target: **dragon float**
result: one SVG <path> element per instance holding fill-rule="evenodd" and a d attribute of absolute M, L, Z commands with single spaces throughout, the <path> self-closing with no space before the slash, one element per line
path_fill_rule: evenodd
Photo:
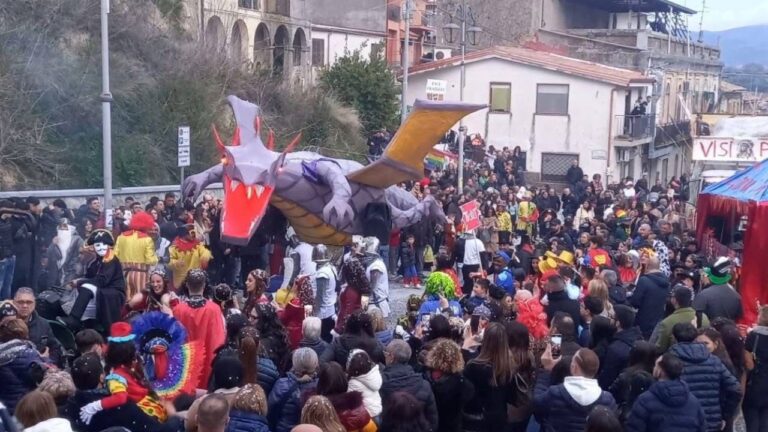
<path fill-rule="evenodd" d="M 404 189 L 394 186 L 405 181 L 422 179 L 424 174 L 424 158 L 449 129 L 465 116 L 486 107 L 482 105 L 417 100 L 410 115 L 394 136 L 381 158 L 366 166 L 351 160 L 329 158 L 317 153 L 293 150 L 300 140 L 299 135 L 281 152 L 274 151 L 274 133 L 270 130 L 266 147 L 261 139 L 261 119 L 258 106 L 230 95 L 227 99 L 233 110 L 236 124 L 231 145 L 225 146 L 214 126 L 213 135 L 222 157 L 221 163 L 185 179 L 182 188 L 184 196 L 196 200 L 201 192 L 212 183 L 222 182 L 225 196 L 221 220 L 222 241 L 236 245 L 246 245 L 261 222 L 270 203 L 284 214 L 303 242 L 330 245 L 348 245 L 353 235 L 374 235 L 371 230 L 388 233 L 390 229 L 410 226 L 425 218 L 444 220 L 445 216 L 438 202 L 431 195 L 420 201 Z M 387 209 L 386 226 L 382 227 L 381 218 L 370 221 L 371 208 Z"/>

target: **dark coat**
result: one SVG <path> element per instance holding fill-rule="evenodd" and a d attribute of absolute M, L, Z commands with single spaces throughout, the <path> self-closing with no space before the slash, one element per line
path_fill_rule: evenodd
<path fill-rule="evenodd" d="M 609 287 L 609 301 L 614 305 L 627 304 L 627 292 L 626 288 L 619 283 L 616 284 L 616 285 Z"/>
<path fill-rule="evenodd" d="M 649 390 L 640 395 L 635 401 L 626 424 L 626 432 L 705 432 L 707 424 L 704 412 L 698 399 L 690 393 L 687 385 L 679 380 L 655 382 Z"/>
<path fill-rule="evenodd" d="M 438 413 L 435 398 L 430 385 L 420 374 L 416 373 L 410 365 L 404 364 L 394 364 L 386 367 L 382 373 L 383 382 L 379 392 L 384 406 L 386 406 L 391 395 L 396 392 L 403 391 L 408 393 L 424 404 L 426 418 L 434 430 L 438 425 Z"/>
<path fill-rule="evenodd" d="M 79 416 L 81 408 L 87 404 L 109 396 L 109 392 L 105 390 L 90 390 L 84 391 L 78 390 L 73 397 L 69 398 L 64 408 L 64 417 L 69 420 L 74 430 L 81 432 L 98 432 L 111 427 L 123 427 L 133 432 L 175 432 L 180 430 L 182 423 L 179 418 L 172 417 L 164 423 L 160 423 L 140 409 L 136 403 L 130 401 L 117 407 L 104 410 L 94 415 L 89 425 L 82 423 Z"/>
<path fill-rule="evenodd" d="M 51 328 L 47 321 L 39 316 L 37 312 L 33 312 L 27 323 L 29 334 L 29 340 L 34 343 L 39 352 L 44 352 L 47 347 L 49 350 L 49 358 L 54 364 L 61 365 L 62 355 L 62 347 L 60 343 L 53 333 Z"/>
<path fill-rule="evenodd" d="M 572 300 L 568 297 L 567 293 L 564 289 L 563 291 L 553 292 L 548 293 L 548 304 L 545 309 L 547 316 L 547 322 L 550 322 L 557 312 L 563 312 L 569 314 L 572 318 L 577 329 L 581 325 L 580 306 L 578 300 Z"/>
<path fill-rule="evenodd" d="M 628 365 L 630 351 L 635 342 L 643 339 L 639 327 L 633 327 L 628 329 L 617 332 L 614 336 L 606 351 L 605 357 L 600 358 L 600 371 L 598 375 L 598 381 L 600 385 L 604 390 L 608 390 L 611 385 L 619 375 Z"/>
<path fill-rule="evenodd" d="M 564 384 L 550 386 L 550 372 L 542 371 L 538 374 L 534 395 L 534 414 L 542 425 L 541 432 L 584 432 L 587 417 L 595 406 L 602 405 L 613 411 L 617 408 L 614 399 L 610 393 L 603 391 L 593 403 L 586 405 L 582 405 L 576 401 L 566 389 Z"/>
<path fill-rule="evenodd" d="M 335 361 L 342 365 L 346 365 L 350 351 L 354 349 L 363 349 L 375 363 L 384 363 L 383 347 L 377 338 L 370 338 L 356 335 L 342 334 L 341 336 L 334 339 L 331 344 L 330 349 L 327 349 L 320 358 L 321 362 Z"/>
<path fill-rule="evenodd" d="M 642 275 L 638 281 L 637 286 L 629 299 L 629 304 L 637 309 L 635 324 L 640 327 L 643 335 L 646 339 L 650 337 L 656 325 L 664 318 L 665 306 L 670 293 L 670 285 L 669 280 L 662 272 L 656 272 Z"/>
<path fill-rule="evenodd" d="M 44 371 L 47 367 L 33 344 L 29 341 L 15 339 L 0 345 L 0 393 L 0 400 L 8 409 L 10 413 L 14 412 L 16 405 L 23 396 L 36 388 L 43 375 Z"/>
<path fill-rule="evenodd" d="M 474 386 L 468 379 L 461 374 L 440 374 L 428 371 L 426 377 L 432 388 L 436 403 L 439 419 L 439 423 L 436 432 L 458 432 L 462 431 L 462 414 L 465 406 L 474 396 Z"/>
<path fill-rule="evenodd" d="M 580 182 L 583 178 L 584 173 L 581 167 L 571 165 L 568 169 L 566 175 L 566 181 L 572 185 Z"/>
<path fill-rule="evenodd" d="M 126 296 L 125 281 L 121 264 L 118 257 L 114 256 L 109 261 L 105 262 L 100 257 L 93 261 L 88 265 L 84 279 L 80 279 L 78 283 L 80 285 L 87 283 L 93 284 L 98 288 L 96 297 L 97 315 L 97 320 L 103 327 L 106 332 L 113 323 L 121 320 L 123 307 L 126 302 Z"/>
<path fill-rule="evenodd" d="M 415 266 L 416 264 L 415 249 L 415 245 L 413 246 L 409 245 L 407 242 L 403 242 L 401 247 L 400 254 L 401 265 L 404 267 Z"/>
<path fill-rule="evenodd" d="M 262 388 L 267 396 L 269 395 L 275 383 L 280 376 L 279 370 L 272 360 L 266 357 L 259 356 L 257 359 L 257 382 Z M 238 350 L 229 346 L 224 346 L 217 351 L 212 363 L 212 369 L 224 356 L 239 358 Z M 215 381 L 212 373 L 208 385 L 209 393 L 220 387 Z"/>
<path fill-rule="evenodd" d="M 327 350 L 329 350 L 331 345 L 327 342 L 319 338 L 313 341 L 303 338 L 299 343 L 299 347 L 305 347 L 310 348 L 315 351 L 319 359 Z"/>
<path fill-rule="evenodd" d="M 465 429 L 484 431 L 493 431 L 501 424 L 505 423 L 507 418 L 507 404 L 513 401 L 513 388 L 511 383 L 499 387 L 492 385 L 493 368 L 492 364 L 471 361 L 465 366 L 464 375 L 467 380 L 474 388 L 474 396 L 466 403 L 465 410 L 471 417 L 482 416 L 482 424 L 464 424 Z"/>
<path fill-rule="evenodd" d="M 255 413 L 239 411 L 232 409 L 229 414 L 229 421 L 226 432 L 270 432 L 268 422 L 266 417 Z"/>
<path fill-rule="evenodd" d="M 315 391 L 317 383 L 317 377 L 307 381 L 301 381 L 292 372 L 288 372 L 287 376 L 278 380 L 269 395 L 268 400 L 269 409 L 268 410 L 270 419 L 275 418 L 277 423 L 272 428 L 274 432 L 288 432 L 295 426 L 300 423 L 301 410 L 303 406 L 301 394 Z"/>
<path fill-rule="evenodd" d="M 708 430 L 719 430 L 721 420 L 732 418 L 741 399 L 741 390 L 739 382 L 717 357 L 709 352 L 704 344 L 693 342 L 691 343 L 679 343 L 671 347 L 669 351 L 678 356 L 683 362 L 685 366 L 681 378 L 688 386 L 691 392 L 700 402 L 704 411 L 708 425 Z"/>
<path fill-rule="evenodd" d="M 765 396 L 768 392 L 768 329 L 764 326 L 757 326 L 747 335 L 744 348 L 755 356 L 755 366 L 752 370 L 748 372 L 748 379 L 745 394 L 744 405 L 751 408 L 764 408 L 768 406 L 768 400 Z"/>
<path fill-rule="evenodd" d="M 564 216 L 569 216 L 573 217 L 578 209 L 579 205 L 579 201 L 577 197 L 572 193 L 568 195 L 562 195 L 561 199 L 562 203 L 562 211 Z"/>
<path fill-rule="evenodd" d="M 733 321 L 737 321 L 743 316 L 743 310 L 741 298 L 738 292 L 728 285 L 713 285 L 706 288 L 696 295 L 693 306 L 695 310 L 704 312 L 710 320 L 722 317 L 727 318 Z"/>

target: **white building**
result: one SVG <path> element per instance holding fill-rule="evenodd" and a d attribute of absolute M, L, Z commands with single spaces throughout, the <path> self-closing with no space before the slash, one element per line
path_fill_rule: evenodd
<path fill-rule="evenodd" d="M 631 142 L 637 139 L 650 140 L 654 126 L 625 116 L 625 107 L 652 91 L 653 79 L 639 73 L 530 49 L 505 47 L 495 47 L 470 53 L 465 56 L 466 79 L 464 102 L 487 104 L 489 108 L 470 115 L 463 120 L 469 134 L 479 133 L 490 147 L 500 148 L 520 146 L 526 157 L 526 170 L 531 173 L 531 180 L 561 181 L 572 161 L 577 158 L 586 175 L 599 173 L 613 181 L 626 172 L 622 164 L 633 164 L 634 173 L 640 174 L 640 154 L 634 154 Z M 412 67 L 409 78 L 407 99 L 410 105 L 418 98 L 426 98 L 427 79 L 447 81 L 446 101 L 460 101 L 460 57 L 453 57 Z"/>

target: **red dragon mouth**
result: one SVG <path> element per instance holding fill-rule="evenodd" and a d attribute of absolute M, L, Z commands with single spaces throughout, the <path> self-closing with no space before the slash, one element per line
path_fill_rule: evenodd
<path fill-rule="evenodd" d="M 224 180 L 224 191 L 225 197 L 221 220 L 221 236 L 223 241 L 234 245 L 245 246 L 259 225 L 267 209 L 271 195 L 274 191 L 273 187 L 260 185 L 246 185 L 225 175 Z"/>

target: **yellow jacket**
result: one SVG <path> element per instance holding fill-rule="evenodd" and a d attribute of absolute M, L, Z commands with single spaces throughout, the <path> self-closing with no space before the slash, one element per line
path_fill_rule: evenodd
<path fill-rule="evenodd" d="M 151 237 L 138 231 L 133 231 L 129 234 L 125 233 L 117 237 L 114 249 L 115 254 L 123 265 L 132 263 L 153 266 L 157 264 L 158 260 L 156 255 L 154 242 Z"/>
<path fill-rule="evenodd" d="M 170 246 L 169 253 L 170 259 L 169 266 L 173 273 L 173 283 L 176 288 L 180 287 L 189 271 L 193 269 L 205 269 L 212 258 L 212 254 L 202 243 L 198 243 L 192 247 L 183 247 L 188 245 L 187 243 L 181 247 L 175 242 Z"/>
<path fill-rule="evenodd" d="M 506 211 L 502 211 L 497 217 L 498 223 L 498 231 L 512 231 L 512 222 L 510 214 Z"/>

